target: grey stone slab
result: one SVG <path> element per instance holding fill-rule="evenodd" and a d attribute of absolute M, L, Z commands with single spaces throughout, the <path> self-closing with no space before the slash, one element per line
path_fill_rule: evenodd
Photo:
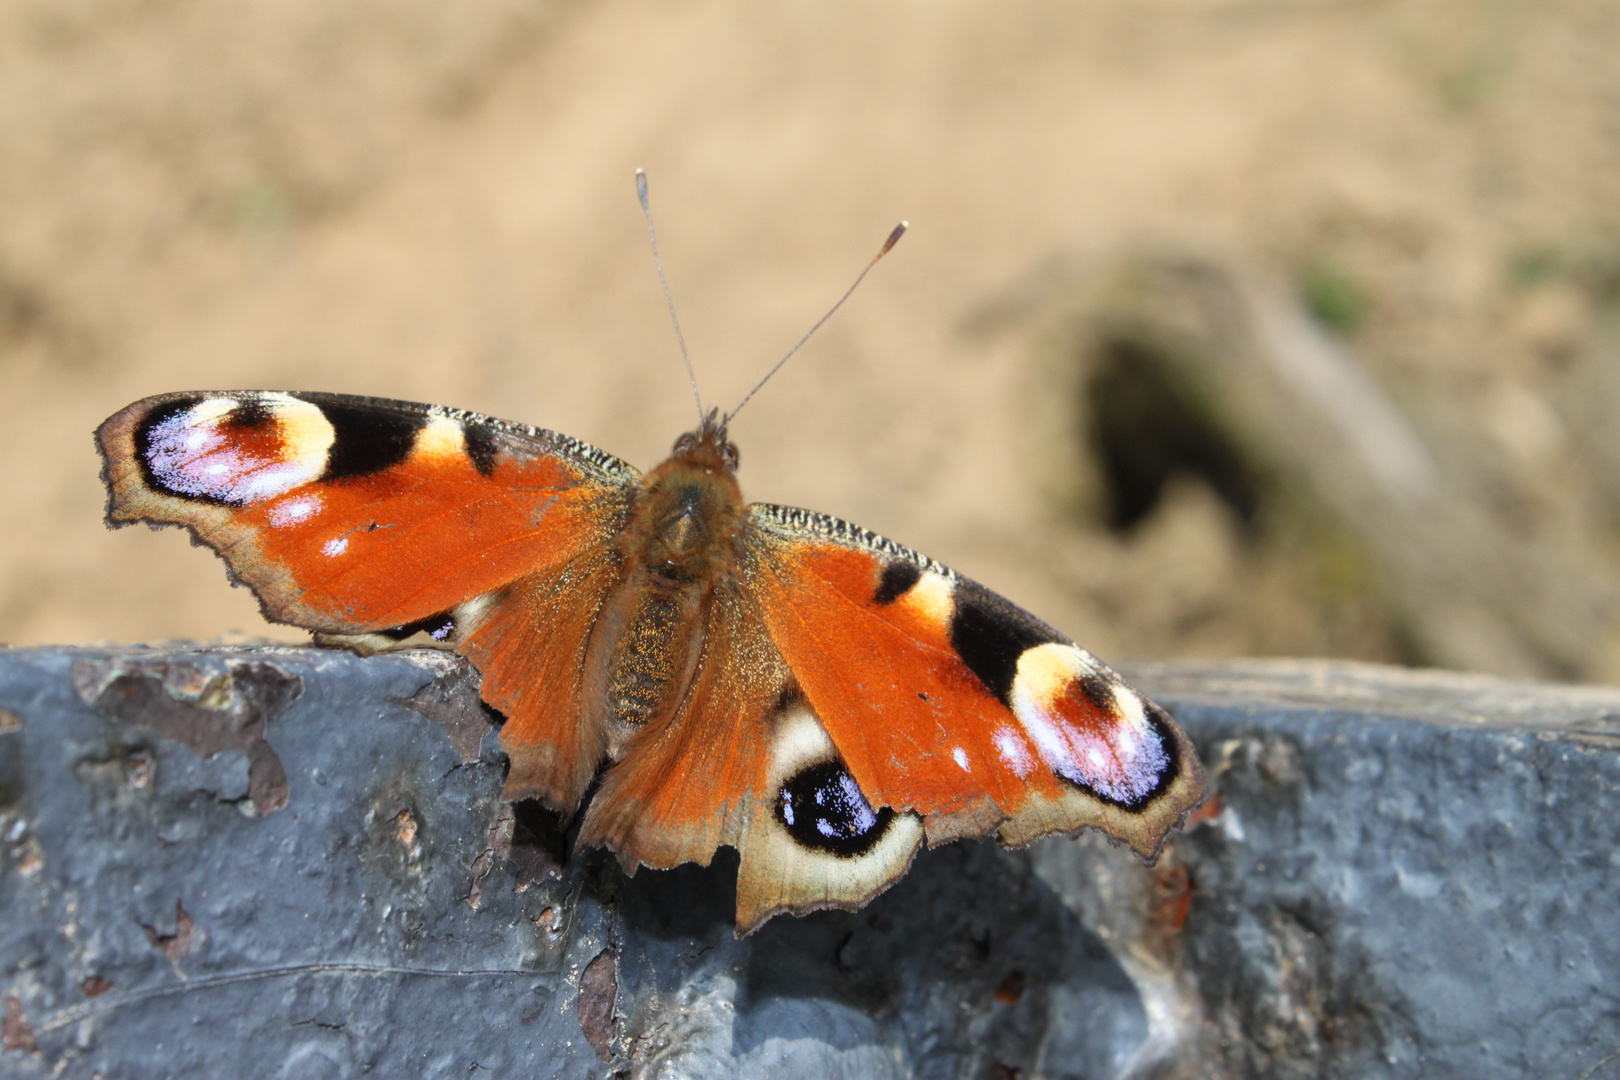
<path fill-rule="evenodd" d="M 1159 953 L 1195 995 L 1197 1023 L 1182 1031 L 1173 1060 L 1215 1075 L 1285 1077 L 1568 1077 L 1572 1080 L 1616 1080 L 1620 1066 L 1620 691 L 1348 664 L 1250 663 L 1137 665 L 1130 674 L 1192 732 L 1220 795 L 1219 812 L 1178 841 L 1173 856 L 1152 873 L 1092 845 L 1044 846 L 1037 855 L 1093 928 L 1145 941 L 1153 935 L 1129 931 L 1151 897 L 1152 878 L 1184 868 L 1190 899 L 1183 931 Z M 1111 879 L 1125 891 L 1111 896 L 1098 883 Z"/>
<path fill-rule="evenodd" d="M 1022 858 L 981 843 L 929 853 L 901 885 L 862 912 L 775 920 L 743 942 L 732 937 L 735 860 L 627 878 L 602 855 L 556 862 L 562 839 L 544 815 L 510 809 L 498 799 L 504 768 L 493 733 L 468 743 L 469 725 L 491 729 L 468 690 L 469 669 L 428 652 L 362 659 L 334 650 L 265 649 L 138 653 L 0 652 L 0 704 L 16 721 L 0 742 L 0 807 L 8 851 L 0 876 L 0 989 L 13 1013 L 0 1072 L 20 1076 L 610 1076 L 977 1076 L 1033 1067 L 1047 1030 L 1052 987 L 1104 987 L 1124 1039 L 1143 1026 L 1135 991 L 1118 964 Z"/>
<path fill-rule="evenodd" d="M 340 651 L 281 649 L 0 651 L 0 1076 L 129 1077 L 792 1077 L 1543 1076 L 1617 1080 L 1620 1054 L 1620 937 L 1615 916 L 1620 754 L 1620 692 L 1480 680 L 1341 665 L 1141 665 L 1132 672 L 1194 735 L 1220 791 L 1220 805 L 1150 869 L 1098 839 L 1046 841 L 1023 853 L 972 842 L 925 853 L 902 882 L 862 911 L 776 919 L 740 942 L 731 933 L 735 859 L 626 878 L 604 855 L 564 858 L 568 838 L 548 815 L 499 801 L 504 762 L 468 668 L 439 654 L 413 652 L 363 659 Z"/>

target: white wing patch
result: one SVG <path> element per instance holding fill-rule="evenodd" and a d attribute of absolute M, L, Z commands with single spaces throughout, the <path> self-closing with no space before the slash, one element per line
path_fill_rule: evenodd
<path fill-rule="evenodd" d="M 336 433 L 319 406 L 282 394 L 269 392 L 241 398 L 209 397 L 153 425 L 148 432 L 144 463 L 158 487 L 175 495 L 209 498 L 236 505 L 251 505 L 316 480 L 325 472 L 328 452 Z"/>
<path fill-rule="evenodd" d="M 994 737 L 995 746 L 1004 763 L 1019 777 L 1027 777 L 1034 769 L 1034 760 L 1025 741 L 1010 727 L 1003 727 L 998 729 Z"/>
<path fill-rule="evenodd" d="M 323 503 L 320 495 L 314 492 L 286 500 L 270 508 L 269 517 L 271 525 L 278 528 L 284 528 L 294 526 L 308 520 L 321 511 Z"/>
<path fill-rule="evenodd" d="M 1020 657 L 1011 697 L 1013 710 L 1046 766 L 1058 775 L 1115 802 L 1134 806 L 1155 791 L 1171 764 L 1169 753 L 1136 694 L 1103 672 L 1090 656 L 1073 645 L 1050 643 L 1027 649 Z"/>
<path fill-rule="evenodd" d="M 416 436 L 412 448 L 412 456 L 430 460 L 460 459 L 466 455 L 466 440 L 464 425 L 457 420 L 444 415 L 433 415 Z"/>

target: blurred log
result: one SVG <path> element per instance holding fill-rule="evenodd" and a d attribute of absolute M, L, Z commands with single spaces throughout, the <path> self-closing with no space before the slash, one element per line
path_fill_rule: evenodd
<path fill-rule="evenodd" d="M 1413 661 L 1498 674 L 1570 679 L 1604 678 L 1614 673 L 1620 606 L 1620 570 L 1595 538 L 1520 514 L 1514 479 L 1494 470 L 1478 434 L 1419 400 L 1396 402 L 1341 340 L 1315 322 L 1292 297 L 1244 272 L 1201 257 L 1133 254 L 1094 264 L 1047 266 L 971 321 L 977 330 L 1017 324 L 1041 326 L 1045 382 L 1069 378 L 1074 407 L 1057 422 L 1071 427 L 1082 500 L 1117 530 L 1130 527 L 1154 506 L 1166 481 L 1179 472 L 1199 476 L 1252 530 L 1274 529 L 1317 538 L 1319 566 L 1351 559 L 1370 568 L 1372 584 Z M 1591 393 L 1592 409 L 1614 403 L 1614 394 Z M 1594 429 L 1612 433 L 1618 426 L 1606 421 Z"/>
<path fill-rule="evenodd" d="M 860 912 L 777 919 L 741 942 L 730 931 L 735 860 L 626 878 L 603 856 L 570 857 L 554 819 L 499 800 L 504 765 L 469 668 L 440 654 L 414 652 L 368 658 L 312 649 L 0 651 L 0 1072 L 7 1076 L 231 1076 L 864 1077 L 1569 1076 L 1620 1077 L 1619 930 L 1612 916 L 1620 835 L 1620 692 L 1333 664 L 1142 664 L 1130 674 L 1173 711 L 1200 745 L 1220 800 L 1151 870 L 1096 839 L 1046 841 L 1023 853 L 961 843 L 923 854 L 905 880 Z"/>

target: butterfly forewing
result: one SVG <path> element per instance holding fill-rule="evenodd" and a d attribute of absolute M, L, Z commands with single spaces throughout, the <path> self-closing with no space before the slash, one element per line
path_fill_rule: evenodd
<path fill-rule="evenodd" d="M 994 831 L 1019 845 L 1046 833 L 1098 827 L 1152 858 L 1166 835 L 1203 797 L 1202 776 L 1192 747 L 1169 718 L 1083 649 L 1000 596 L 903 546 L 832 518 L 792 509 L 756 504 L 753 550 L 745 565 L 771 635 L 865 795 L 873 804 L 922 813 L 931 843 Z"/>
<path fill-rule="evenodd" d="M 106 421 L 97 432 L 110 494 L 108 520 L 114 526 L 138 521 L 185 526 L 226 560 L 234 577 L 253 589 L 270 619 L 335 634 L 376 631 L 433 618 L 538 568 L 566 563 L 584 551 L 613 542 L 638 473 L 625 463 L 566 436 L 434 406 L 330 394 L 241 391 L 160 395 L 135 403 Z"/>

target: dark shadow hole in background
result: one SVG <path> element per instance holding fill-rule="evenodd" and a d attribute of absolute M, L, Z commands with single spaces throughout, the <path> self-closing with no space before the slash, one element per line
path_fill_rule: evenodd
<path fill-rule="evenodd" d="M 1136 340 L 1121 338 L 1102 342 L 1097 369 L 1084 388 L 1084 403 L 1090 447 L 1102 475 L 1106 497 L 1106 523 L 1117 535 L 1129 532 L 1156 509 L 1167 483 L 1179 473 L 1202 479 L 1233 512 L 1249 535 L 1255 531 L 1260 509 L 1260 485 L 1231 441 L 1215 426 L 1186 389 L 1173 377 L 1171 368 L 1156 348 Z"/>

